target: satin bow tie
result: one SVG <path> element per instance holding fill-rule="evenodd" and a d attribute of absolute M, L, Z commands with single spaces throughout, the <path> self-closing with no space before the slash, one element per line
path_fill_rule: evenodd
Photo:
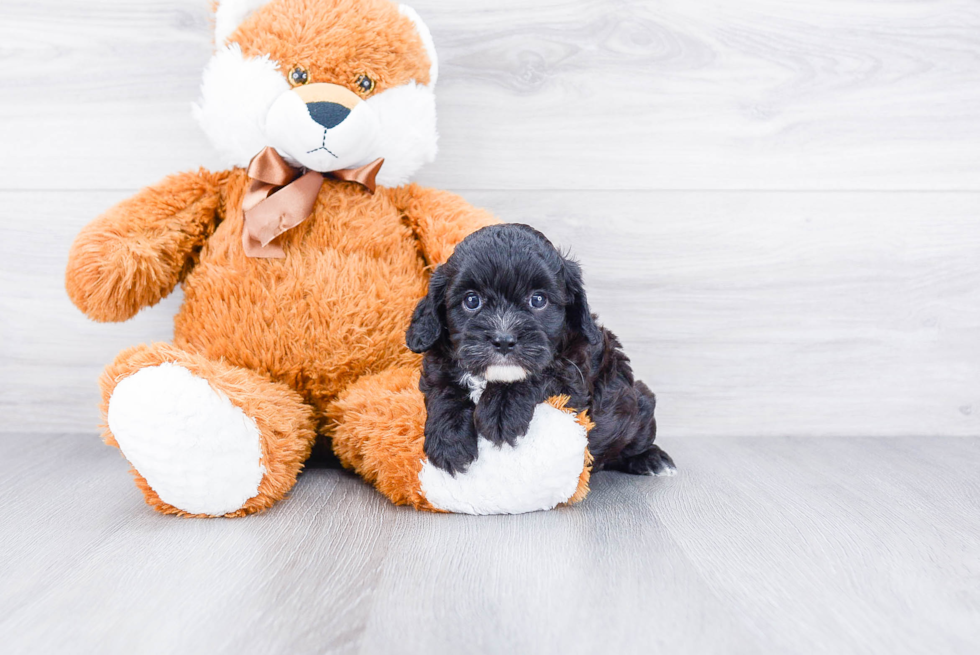
<path fill-rule="evenodd" d="M 286 163 L 274 148 L 266 147 L 251 160 L 247 170 L 250 183 L 243 200 L 244 223 L 243 232 L 243 245 L 246 256 L 258 258 L 282 258 L 286 255 L 277 240 L 281 234 L 303 222 L 312 212 L 321 186 L 325 177 L 357 183 L 373 194 L 376 188 L 375 179 L 385 160 L 380 158 L 371 163 L 356 169 L 346 169 L 324 173 L 296 168 Z"/>

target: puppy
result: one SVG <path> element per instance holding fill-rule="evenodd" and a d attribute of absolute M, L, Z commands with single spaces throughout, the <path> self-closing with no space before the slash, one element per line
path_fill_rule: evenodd
<path fill-rule="evenodd" d="M 417 304 L 406 337 L 408 348 L 424 355 L 420 389 L 425 395 L 427 413 L 424 450 L 430 462 L 452 474 L 464 471 L 477 456 L 479 434 L 496 444 L 515 444 L 527 431 L 536 406 L 552 395 L 568 394 L 571 408 L 586 409 L 595 425 L 588 437 L 594 470 L 611 469 L 636 474 L 671 475 L 675 470 L 671 458 L 656 445 L 655 396 L 645 384 L 634 380 L 629 362 L 614 334 L 597 325 L 589 309 L 578 264 L 564 257 L 541 233 L 526 225 L 506 224 L 483 228 L 462 240 L 446 263 L 433 272 L 427 295 Z"/>

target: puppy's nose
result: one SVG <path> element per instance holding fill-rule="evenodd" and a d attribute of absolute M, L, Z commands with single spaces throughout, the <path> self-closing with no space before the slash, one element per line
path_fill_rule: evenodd
<path fill-rule="evenodd" d="M 340 104 L 331 102 L 314 102 L 307 105 L 307 109 L 313 120 L 325 128 L 330 129 L 335 127 L 345 120 L 350 113 L 350 109 Z"/>
<path fill-rule="evenodd" d="M 513 350 L 517 342 L 514 336 L 510 333 L 496 332 L 490 339 L 496 350 L 502 354 L 506 354 Z"/>

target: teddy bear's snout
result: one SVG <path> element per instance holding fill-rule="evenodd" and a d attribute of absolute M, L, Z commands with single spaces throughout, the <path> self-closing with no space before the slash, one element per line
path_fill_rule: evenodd
<path fill-rule="evenodd" d="M 331 83 L 315 83 L 297 87 L 280 95 L 268 110 L 266 121 L 268 143 L 289 159 L 309 169 L 324 172 L 361 166 L 381 156 L 378 147 L 379 120 L 371 106 L 348 88 Z"/>
<path fill-rule="evenodd" d="M 359 97 L 348 89 L 339 85 L 324 83 L 318 83 L 299 87 L 293 90 L 305 104 L 311 118 L 325 129 L 332 129 L 341 124 L 361 101 Z"/>

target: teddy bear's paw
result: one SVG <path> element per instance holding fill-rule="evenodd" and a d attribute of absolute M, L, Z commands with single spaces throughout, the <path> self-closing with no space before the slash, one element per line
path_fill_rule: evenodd
<path fill-rule="evenodd" d="M 186 513 L 219 516 L 237 511 L 251 498 L 256 496 L 265 472 L 261 462 L 261 436 L 256 423 L 224 395 L 214 390 L 208 382 L 180 365 L 165 363 L 140 370 L 119 382 L 108 401 L 107 424 L 124 455 L 162 501 Z"/>
<path fill-rule="evenodd" d="M 478 457 L 465 472 L 454 476 L 426 461 L 419 475 L 422 493 L 434 508 L 452 512 L 472 514 L 513 514 L 550 509 L 570 500 L 577 491 L 584 466 L 588 442 L 586 429 L 573 415 L 544 402 L 537 406 L 526 435 L 517 440 L 516 446 L 504 445 L 496 446 L 486 439 L 480 438 Z"/>

